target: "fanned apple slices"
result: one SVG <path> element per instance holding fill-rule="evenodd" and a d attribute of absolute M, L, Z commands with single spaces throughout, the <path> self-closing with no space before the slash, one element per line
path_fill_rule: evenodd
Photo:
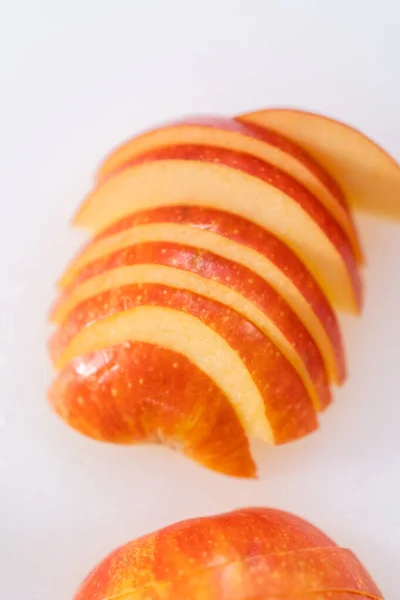
<path fill-rule="evenodd" d="M 61 417 L 79 431 L 94 438 L 117 443 L 160 442 L 174 447 L 207 467 L 232 475 L 251 477 L 257 472 L 248 442 L 256 438 L 275 444 L 288 443 L 316 430 L 318 413 L 331 403 L 331 383 L 342 384 L 347 373 L 340 330 L 332 305 L 357 314 L 362 306 L 361 266 L 363 255 L 347 200 L 349 160 L 344 167 L 344 175 L 326 159 L 322 140 L 317 154 L 315 131 L 306 144 L 304 126 L 279 128 L 279 115 L 287 111 L 263 111 L 232 119 L 217 117 L 197 118 L 169 124 L 134 138 L 108 156 L 99 171 L 96 185 L 75 216 L 75 224 L 91 230 L 92 238 L 77 255 L 59 281 L 60 294 L 50 314 L 56 328 L 49 342 L 50 355 L 58 372 L 49 392 L 51 403 Z M 339 151 L 341 137 L 333 135 L 334 153 Z M 359 178 L 358 154 L 352 157 Z"/>
<path fill-rule="evenodd" d="M 287 173 L 252 155 L 213 146 L 181 145 L 164 148 L 159 148 L 132 160 L 122 169 L 100 183 L 86 199 L 75 218 L 75 224 L 97 231 L 107 226 L 114 220 L 127 216 L 133 207 L 137 210 L 181 204 L 217 208 L 244 217 L 270 231 L 285 242 L 300 258 L 316 279 L 330 300 L 337 306 L 355 313 L 359 312 L 362 300 L 361 285 L 357 262 L 349 240 L 342 228 L 314 195 Z"/>

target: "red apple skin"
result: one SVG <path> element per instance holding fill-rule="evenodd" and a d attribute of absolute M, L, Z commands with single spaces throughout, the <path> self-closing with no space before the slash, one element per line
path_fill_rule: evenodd
<path fill-rule="evenodd" d="M 361 279 L 356 258 L 350 243 L 342 228 L 311 192 L 300 183 L 285 172 L 252 155 L 217 147 L 196 145 L 179 145 L 170 147 L 155 149 L 132 160 L 127 164 L 120 171 L 139 164 L 161 160 L 192 160 L 211 163 L 217 163 L 243 172 L 259 179 L 275 187 L 290 197 L 306 212 L 325 234 L 340 255 L 346 267 L 354 295 L 355 306 L 360 310 L 363 302 L 363 292 Z"/>
<path fill-rule="evenodd" d="M 213 598 L 231 600 L 280 598 L 297 600 L 299 596 L 314 600 L 314 593 L 319 593 L 321 598 L 331 598 L 331 594 L 350 592 L 358 600 L 360 594 L 364 595 L 364 591 L 371 599 L 370 592 L 379 591 L 353 553 L 346 549 L 334 547 L 330 548 L 322 547 L 254 557 L 244 560 L 238 560 L 197 570 L 183 577 L 176 576 L 175 580 L 160 582 L 156 579 L 152 584 L 148 584 L 140 591 L 156 590 L 160 598 L 169 597 L 173 599 L 200 598 Z M 372 599 L 379 598 L 374 592 Z"/>
<path fill-rule="evenodd" d="M 251 455 L 247 438 L 230 402 L 212 380 L 202 371 L 181 354 L 165 348 L 141 342 L 129 342 L 76 358 L 58 373 L 49 391 L 49 401 L 54 410 L 62 419 L 79 432 L 95 439 L 120 444 L 161 443 L 171 446 L 204 466 L 224 474 L 241 477 L 256 477 L 256 468 Z M 212 399 L 212 403 L 204 401 L 205 395 Z"/>
<path fill-rule="evenodd" d="M 128 543 L 113 552 L 89 574 L 76 595 L 75 600 L 96 600 L 132 593 L 137 600 L 188 600 L 284 600 L 315 600 L 356 600 L 363 597 L 383 600 L 381 594 L 369 575 L 351 552 L 340 548 L 324 534 L 298 517 L 275 509 L 250 508 L 220 515 L 181 522 Z"/>
<path fill-rule="evenodd" d="M 253 249 L 275 264 L 293 283 L 304 297 L 323 326 L 331 342 L 337 368 L 336 381 L 340 384 L 344 382 L 347 376 L 346 361 L 342 336 L 335 313 L 326 297 L 316 281 L 297 256 L 282 242 L 272 234 L 255 224 L 247 220 L 233 214 L 217 210 L 192 206 L 176 206 L 172 207 L 161 207 L 132 214 L 123 219 L 116 222 L 106 229 L 98 234 L 95 239 L 100 239 L 137 226 L 155 223 L 168 223 L 185 224 L 212 232 Z M 74 286 L 91 275 L 91 266 L 89 265 L 78 273 L 72 286 Z"/>
<path fill-rule="evenodd" d="M 220 303 L 186 290 L 176 289 L 158 284 L 134 284 L 114 289 L 84 301 L 71 312 L 62 328 L 56 331 L 50 341 L 50 354 L 55 361 L 62 359 L 63 351 L 78 332 L 99 320 L 132 309 L 137 306 L 156 306 L 179 310 L 193 315 L 221 336 L 237 353 L 252 377 L 265 403 L 265 411 L 273 432 L 275 444 L 282 444 L 301 438 L 315 430 L 318 426 L 315 411 L 310 398 L 299 376 L 292 366 L 273 343 L 257 328 L 239 314 Z M 204 402 L 210 404 L 206 399 L 209 394 L 204 394 Z"/>
<path fill-rule="evenodd" d="M 157 264 L 191 272 L 204 278 L 216 281 L 236 291 L 253 303 L 274 322 L 301 358 L 312 380 L 317 396 L 316 402 L 318 410 L 323 410 L 332 402 L 331 392 L 325 367 L 322 356 L 316 344 L 301 321 L 281 296 L 263 279 L 244 266 L 209 252 L 180 244 L 164 242 L 152 242 L 127 247 L 93 262 L 81 273 L 80 282 L 118 267 L 140 264 Z"/>

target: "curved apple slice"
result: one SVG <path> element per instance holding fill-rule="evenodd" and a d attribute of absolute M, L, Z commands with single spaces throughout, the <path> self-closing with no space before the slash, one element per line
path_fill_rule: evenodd
<path fill-rule="evenodd" d="M 212 380 L 194 364 L 182 355 L 165 348 L 140 342 L 129 342 L 79 357 L 70 362 L 56 377 L 49 391 L 49 400 L 57 414 L 76 430 L 97 440 L 123 444 L 154 442 L 162 443 L 180 451 L 202 465 L 225 474 L 243 477 L 255 477 L 256 471 L 244 430 L 228 399 Z M 213 398 L 211 403 L 203 401 L 206 396 Z"/>
<path fill-rule="evenodd" d="M 203 206 L 225 210 L 249 219 L 281 238 L 302 260 L 334 304 L 350 312 L 358 313 L 361 305 L 362 288 L 357 263 L 348 239 L 341 228 L 315 197 L 303 186 L 284 172 L 253 156 L 219 148 L 195 146 L 179 146 L 156 150 L 135 160 L 129 167 L 103 182 L 87 197 L 75 219 L 75 224 L 96 231 L 100 230 L 135 210 L 178 204 L 184 202 L 189 205 Z"/>
<path fill-rule="evenodd" d="M 88 279 L 72 290 L 59 304 L 54 315 L 54 320 L 60 323 L 74 307 L 83 301 L 112 288 L 117 295 L 119 287 L 131 284 L 158 283 L 191 291 L 218 301 L 235 310 L 261 329 L 281 351 L 298 372 L 310 395 L 317 410 L 322 410 L 331 402 L 331 394 L 321 353 L 305 327 L 282 297 L 264 280 L 247 268 L 206 251 L 199 251 L 195 248 L 178 244 L 150 243 L 131 247 L 121 251 L 125 265 L 109 270 L 102 269 L 102 260 L 97 262 L 98 270 Z"/>
<path fill-rule="evenodd" d="M 288 137 L 301 146 L 321 164 L 336 180 L 342 188 L 349 203 L 355 208 L 391 219 L 400 220 L 400 166 L 393 158 L 373 141 L 357 130 L 347 125 L 324 116 L 293 109 L 268 109 L 239 116 L 240 121 L 272 129 Z"/>
<path fill-rule="evenodd" d="M 208 375 L 231 401 L 249 437 L 259 438 L 277 444 L 297 439 L 316 429 L 317 425 L 315 410 L 304 386 L 297 373 L 273 343 L 256 327 L 237 313 L 215 301 L 187 291 L 156 284 L 124 286 L 117 295 L 106 292 L 83 303 L 74 310 L 65 324 L 65 330 L 76 327 L 77 332 L 71 340 L 67 332 L 66 338 L 55 336 L 51 342 L 52 351 L 58 358 L 56 368 L 62 368 L 74 357 L 128 341 L 141 341 L 159 345 L 181 353 Z"/>
<path fill-rule="evenodd" d="M 206 250 L 248 268 L 268 282 L 286 301 L 303 323 L 321 351 L 329 377 L 339 385 L 345 379 L 346 371 L 343 343 L 335 314 L 312 276 L 292 251 L 275 237 L 254 224 L 234 215 L 215 210 L 181 206 L 156 209 L 131 215 L 104 231 L 75 258 L 60 281 L 60 286 L 69 291 L 80 282 L 103 270 L 125 265 L 123 250 L 128 251 L 130 246 L 147 242 L 173 242 L 194 247 L 200 252 Z"/>
<path fill-rule="evenodd" d="M 341 226 L 351 242 L 354 252 L 358 258 L 362 260 L 362 252 L 354 223 L 342 192 L 333 179 L 316 161 L 301 148 L 286 138 L 272 131 L 236 120 L 219 116 L 188 117 L 184 120 L 170 123 L 132 138 L 112 152 L 101 165 L 98 175 L 100 181 L 127 166 L 133 160 L 144 154 L 161 147 L 169 147 L 185 144 L 208 145 L 247 153 L 262 159 L 286 172 L 305 186 L 311 193 L 315 195 Z"/>

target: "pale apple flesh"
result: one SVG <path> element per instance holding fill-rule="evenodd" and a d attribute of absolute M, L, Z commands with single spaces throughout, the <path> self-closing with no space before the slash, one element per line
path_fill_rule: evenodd
<path fill-rule="evenodd" d="M 253 156 L 220 148 L 193 146 L 180 146 L 154 151 L 135 160 L 134 164 L 104 181 L 87 198 L 75 218 L 76 225 L 98 231 L 135 210 L 175 205 L 184 202 L 189 205 L 202 206 L 228 211 L 248 219 L 273 233 L 280 238 L 297 254 L 314 276 L 334 305 L 350 312 L 358 313 L 362 302 L 362 285 L 356 259 L 348 239 L 339 225 L 313 195 L 303 186 L 284 172 Z"/>
<path fill-rule="evenodd" d="M 283 136 L 250 123 L 246 124 L 236 120 L 219 116 L 190 117 L 184 120 L 168 124 L 135 137 L 123 144 L 109 155 L 101 166 L 98 175 L 99 182 L 127 166 L 135 159 L 158 148 L 192 144 L 201 145 L 209 145 L 247 153 L 264 160 L 281 169 L 303 184 L 323 205 L 342 227 L 348 236 L 357 257 L 362 261 L 362 252 L 354 223 L 343 194 L 333 178 L 303 149 Z"/>
<path fill-rule="evenodd" d="M 261 331 L 243 317 L 222 304 L 189 291 L 171 288 L 157 284 L 138 284 L 119 288 L 118 294 L 109 291 L 83 302 L 73 310 L 63 329 L 50 342 L 52 355 L 57 357 L 56 368 L 63 368 L 76 357 L 130 341 L 146 342 L 164 347 L 184 355 L 212 379 L 230 400 L 250 439 L 256 438 L 276 444 L 285 443 L 302 437 L 317 428 L 316 413 L 308 393 L 296 371 L 279 350 Z"/>
<path fill-rule="evenodd" d="M 154 209 L 131 215 L 102 232 L 74 259 L 60 281 L 61 287 L 69 293 L 80 283 L 100 272 L 125 265 L 131 246 L 146 243 L 177 243 L 195 248 L 199 252 L 209 251 L 218 256 L 233 261 L 250 270 L 270 284 L 282 297 L 297 315 L 304 325 L 320 350 L 330 379 L 339 384 L 345 380 L 346 370 L 343 343 L 337 319 L 329 303 L 314 279 L 294 253 L 277 238 L 256 225 L 239 217 L 224 212 L 194 207 L 181 206 Z M 57 320 L 59 300 L 53 313 L 53 319 Z"/>
<path fill-rule="evenodd" d="M 294 515 L 277 510 L 256 508 L 239 510 L 230 513 L 181 522 L 133 541 L 115 550 L 89 574 L 77 593 L 75 600 L 97 600 L 98 594 L 107 598 L 125 597 L 140 600 L 151 597 L 155 600 L 251 600 L 356 600 L 363 598 L 383 600 L 381 593 L 368 573 L 351 551 L 339 547 L 320 531 Z"/>
<path fill-rule="evenodd" d="M 268 128 L 288 137 L 294 142 L 302 146 L 340 185 L 351 207 L 379 216 L 400 221 L 400 166 L 392 157 L 373 141 L 357 130 L 343 123 L 320 115 L 293 109 L 281 109 L 277 108 L 258 111 L 240 116 L 240 121 Z"/>
<path fill-rule="evenodd" d="M 229 400 L 211 378 L 183 355 L 166 348 L 142 342 L 127 342 L 78 357 L 58 373 L 49 391 L 49 400 L 55 411 L 77 431 L 95 439 L 120 444 L 149 443 L 162 443 L 180 451 L 204 466 L 225 474 L 243 477 L 255 477 L 256 469 L 249 447 L 247 436 Z M 212 398 L 212 403 L 206 402 L 205 397 Z"/>
<path fill-rule="evenodd" d="M 188 290 L 220 302 L 238 312 L 263 331 L 280 350 L 298 372 L 310 395 L 317 410 L 325 409 L 331 403 L 331 393 L 324 363 L 319 349 L 300 320 L 281 296 L 264 280 L 247 268 L 206 251 L 175 243 L 150 243 L 136 245 L 122 250 L 123 257 L 116 257 L 117 261 L 124 264 L 116 268 L 105 269 L 101 261 L 96 262 L 99 268 L 96 273 L 93 265 L 91 278 L 84 280 L 62 299 L 58 305 L 52 319 L 62 324 L 69 312 L 82 301 L 113 288 L 118 295 L 119 287 L 135 283 L 157 283 Z"/>

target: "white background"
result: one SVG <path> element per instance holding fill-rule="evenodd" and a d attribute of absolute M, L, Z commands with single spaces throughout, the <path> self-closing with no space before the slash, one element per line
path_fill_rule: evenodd
<path fill-rule="evenodd" d="M 0 584 L 2 597 L 8 600 L 70 600 L 79 582 L 96 561 L 121 542 L 175 520 L 250 505 L 270 505 L 288 509 L 310 519 L 344 546 L 351 547 L 374 575 L 388 600 L 397 599 L 400 556 L 400 401 L 399 384 L 400 226 L 360 217 L 359 221 L 368 256 L 366 309 L 361 320 L 344 319 L 352 377 L 324 418 L 319 434 L 285 448 L 263 450 L 262 481 L 238 481 L 213 474 L 164 449 L 111 447 L 87 440 L 71 431 L 50 412 L 44 397 L 50 374 L 45 352 L 45 314 L 53 293 L 52 284 L 80 237 L 68 230 L 67 221 L 90 183 L 96 163 L 110 147 L 132 133 L 160 121 L 189 113 L 233 113 L 273 105 L 292 105 L 326 113 L 361 128 L 400 158 L 399 1 L 245 0 L 146 0 L 108 1 L 0 0 L 0 420 Z"/>

